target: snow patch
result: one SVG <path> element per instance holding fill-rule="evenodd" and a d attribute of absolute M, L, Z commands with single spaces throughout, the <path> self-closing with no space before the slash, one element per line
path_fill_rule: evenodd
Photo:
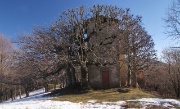
<path fill-rule="evenodd" d="M 168 107 L 166 108 L 171 107 L 175 107 L 172 105 L 178 106 L 176 107 L 180 107 L 180 101 L 173 99 L 167 99 L 153 98 L 143 98 L 141 99 L 131 100 L 126 100 L 129 101 L 133 102 L 131 101 L 138 102 L 136 101 L 140 102 L 143 107 L 152 106 L 159 106 Z"/>
<path fill-rule="evenodd" d="M 132 102 L 139 103 L 142 105 L 142 108 L 157 106 L 162 106 L 166 108 L 172 108 L 176 107 L 180 108 L 180 101 L 173 99 L 169 99 L 151 98 L 145 98 L 133 100 L 120 101 L 114 102 L 107 102 L 97 103 L 96 100 L 90 100 L 86 103 L 81 103 L 83 102 L 78 103 L 74 103 L 67 101 L 54 101 L 50 100 L 52 97 L 43 96 L 49 93 L 44 93 L 44 89 L 40 89 L 30 93 L 30 97 L 19 99 L 11 102 L 10 100 L 2 103 L 0 103 L 0 109 L 122 109 L 126 108 L 122 106 L 127 106 L 127 104 Z"/>

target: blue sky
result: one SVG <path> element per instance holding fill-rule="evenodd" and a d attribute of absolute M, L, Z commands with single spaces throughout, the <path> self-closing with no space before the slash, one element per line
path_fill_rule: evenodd
<path fill-rule="evenodd" d="M 168 7 L 171 4 L 172 0 L 0 0 L 0 33 L 2 34 L 11 40 L 15 41 L 19 35 L 26 33 L 31 33 L 34 27 L 36 26 L 40 26 L 45 27 L 49 25 L 55 21 L 63 11 L 64 11 L 71 8 L 75 8 L 83 5 L 87 7 L 90 7 L 95 4 L 114 5 L 124 8 L 129 8 L 131 9 L 131 13 L 135 15 L 141 15 L 142 17 L 143 26 L 144 26 L 150 35 L 152 35 L 154 41 L 156 45 L 155 44 L 155 48 L 158 52 L 158 56 L 164 47 L 175 46 L 176 43 L 169 39 L 166 34 L 163 33 L 165 32 L 164 25 L 165 25 L 162 19 L 166 16 L 165 14 Z"/>

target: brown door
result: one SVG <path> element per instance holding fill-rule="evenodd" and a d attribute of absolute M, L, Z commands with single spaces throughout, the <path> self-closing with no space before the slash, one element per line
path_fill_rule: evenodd
<path fill-rule="evenodd" d="M 105 88 L 109 88 L 110 84 L 109 83 L 109 72 L 107 71 L 103 71 L 102 74 L 102 87 Z"/>

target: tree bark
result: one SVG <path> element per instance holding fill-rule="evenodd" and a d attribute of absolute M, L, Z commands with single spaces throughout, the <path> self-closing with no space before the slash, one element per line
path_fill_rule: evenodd
<path fill-rule="evenodd" d="M 133 71 L 132 74 L 132 79 L 131 86 L 135 88 L 137 87 L 137 75 L 136 71 Z"/>
<path fill-rule="evenodd" d="M 88 71 L 86 67 L 85 66 L 81 66 L 81 85 L 83 89 L 85 88 L 86 90 L 89 86 L 88 81 Z"/>
<path fill-rule="evenodd" d="M 73 66 L 70 64 L 69 63 L 66 69 L 67 75 L 67 86 L 72 87 L 76 84 L 75 70 Z"/>
<path fill-rule="evenodd" d="M 128 61 L 128 68 L 127 81 L 127 86 L 130 87 L 131 85 L 131 72 L 130 68 L 131 69 Z"/>
<path fill-rule="evenodd" d="M 47 81 L 44 85 L 45 91 L 46 92 L 50 91 L 47 89 L 49 89 Z"/>
<path fill-rule="evenodd" d="M 10 92 L 10 96 L 13 102 L 13 89 L 11 89 Z"/>
<path fill-rule="evenodd" d="M 26 98 L 27 97 L 29 97 L 29 84 L 27 82 L 24 87 L 25 89 Z"/>

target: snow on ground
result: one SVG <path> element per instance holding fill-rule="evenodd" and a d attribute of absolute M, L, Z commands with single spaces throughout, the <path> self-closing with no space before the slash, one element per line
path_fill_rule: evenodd
<path fill-rule="evenodd" d="M 175 107 L 175 106 L 180 108 L 180 101 L 173 99 L 167 99 L 153 98 L 141 98 L 143 99 L 129 100 L 126 101 L 130 102 L 134 102 L 132 101 L 137 102 L 138 102 L 145 108 L 149 106 L 149 107 L 156 106 L 161 106 L 169 108 L 171 108 Z"/>
<path fill-rule="evenodd" d="M 51 92 L 49 92 L 45 93 L 45 89 L 43 88 L 41 89 L 40 89 L 30 92 L 29 95 L 31 97 L 24 97 L 27 95 L 23 94 L 22 93 L 21 98 L 20 100 L 20 96 L 17 96 L 15 101 L 12 102 L 25 101 L 28 101 L 34 99 L 39 99 L 44 98 L 42 96 L 47 94 Z M 11 102 L 13 101 L 10 99 L 7 101 L 5 102 Z"/>
<path fill-rule="evenodd" d="M 52 97 L 46 97 L 42 96 L 47 94 L 48 93 L 44 93 L 44 89 L 40 89 L 30 93 L 30 97 L 19 99 L 18 99 L 14 101 L 9 101 L 11 100 L 1 103 L 0 104 L 0 109 L 124 109 L 123 105 L 133 102 L 140 103 L 144 109 L 147 107 L 160 106 L 171 108 L 177 107 L 180 108 L 180 101 L 173 99 L 168 99 L 150 98 L 145 98 L 133 100 L 122 101 L 112 102 L 108 102 L 96 103 L 96 101 L 95 100 L 91 100 L 84 104 L 85 103 L 74 103 L 67 101 L 53 101 L 49 99 Z"/>

